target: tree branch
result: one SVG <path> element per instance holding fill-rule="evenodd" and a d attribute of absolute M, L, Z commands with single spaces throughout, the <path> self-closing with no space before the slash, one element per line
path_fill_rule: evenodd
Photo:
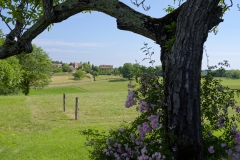
<path fill-rule="evenodd" d="M 53 0 L 43 0 L 44 11 L 44 15 L 31 27 L 27 31 L 26 30 L 18 41 L 13 41 L 10 44 L 5 42 L 3 46 L 0 49 L 0 59 L 6 58 L 10 56 L 19 54 L 24 51 L 28 54 L 31 50 L 31 41 L 35 38 L 41 33 L 52 23 L 57 23 L 61 22 L 74 15 L 80 12 L 87 10 L 93 10 L 102 12 L 117 19 L 117 28 L 121 30 L 125 30 L 133 32 L 141 35 L 151 39 L 158 42 L 157 38 L 165 29 L 165 25 L 170 23 L 172 21 L 176 21 L 178 15 L 181 9 L 181 6 L 177 9 L 162 18 L 153 18 L 151 17 L 136 11 L 123 3 L 117 0 L 68 0 L 63 3 L 53 6 Z"/>
<path fill-rule="evenodd" d="M 46 21 L 51 23 L 52 22 L 56 19 L 56 17 L 53 11 L 53 0 L 42 0 L 44 10 L 44 14 Z"/>

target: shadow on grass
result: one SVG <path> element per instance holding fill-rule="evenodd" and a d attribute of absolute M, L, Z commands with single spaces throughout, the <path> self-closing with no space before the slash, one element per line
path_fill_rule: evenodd
<path fill-rule="evenodd" d="M 112 80 L 109 80 L 109 82 L 121 82 L 130 81 L 127 79 L 116 79 Z"/>
<path fill-rule="evenodd" d="M 72 94 L 70 93 L 83 93 L 88 92 L 87 90 L 80 88 L 79 88 L 72 86 L 64 86 L 62 87 L 57 87 L 49 88 L 45 88 L 38 90 L 31 89 L 29 95 L 44 95 L 55 94 L 53 95 L 57 94 L 55 95 L 66 93 L 66 94 L 68 93 Z"/>

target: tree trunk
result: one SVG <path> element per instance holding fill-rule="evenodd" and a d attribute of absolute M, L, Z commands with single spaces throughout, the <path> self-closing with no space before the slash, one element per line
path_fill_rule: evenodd
<path fill-rule="evenodd" d="M 163 67 L 164 89 L 164 105 L 166 116 L 165 123 L 167 135 L 166 134 L 166 139 L 174 155 L 174 160 L 199 160 L 203 159 L 202 144 L 202 131 L 201 124 L 200 101 L 200 83 L 201 69 L 203 50 L 203 45 L 207 38 L 209 29 L 213 28 L 213 25 L 222 21 L 219 17 L 219 12 L 222 11 L 218 6 L 219 0 L 212 1 L 211 3 L 207 0 L 202 0 L 200 1 L 189 1 L 184 4 L 183 8 L 178 16 L 177 22 L 176 39 L 172 48 L 172 52 L 170 53 L 163 47 L 166 43 L 166 39 L 161 39 L 160 43 L 161 47 L 161 59 Z"/>
<path fill-rule="evenodd" d="M 30 82 L 26 79 L 25 78 L 21 84 L 22 91 L 26 97 L 29 93 L 30 87 Z"/>

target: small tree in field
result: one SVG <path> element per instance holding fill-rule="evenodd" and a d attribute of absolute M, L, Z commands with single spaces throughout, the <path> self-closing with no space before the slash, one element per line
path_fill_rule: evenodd
<path fill-rule="evenodd" d="M 76 80 L 84 78 L 86 76 L 84 72 L 81 70 L 77 70 L 74 74 L 73 72 L 74 79 L 78 79 Z"/>
<path fill-rule="evenodd" d="M 62 69 L 63 72 L 68 72 L 70 70 L 70 66 L 67 64 L 63 64 Z"/>
<path fill-rule="evenodd" d="M 125 63 L 123 67 L 122 68 L 121 73 L 123 76 L 123 78 L 128 78 L 130 80 L 133 76 L 133 65 L 130 63 Z"/>
<path fill-rule="evenodd" d="M 97 66 L 92 65 L 92 74 L 94 78 L 94 81 L 96 81 L 96 76 L 98 76 L 98 72 L 100 71 L 99 67 Z"/>
<path fill-rule="evenodd" d="M 29 93 L 30 87 L 32 87 L 36 89 L 38 88 L 42 88 L 46 86 L 50 83 L 51 73 L 51 60 L 46 52 L 44 52 L 40 47 L 36 47 L 34 44 L 33 48 L 33 52 L 28 54 L 23 53 L 17 56 L 17 57 L 19 60 L 19 64 L 21 65 L 22 75 L 22 79 L 20 83 L 19 82 L 19 87 L 25 95 L 28 95 Z"/>

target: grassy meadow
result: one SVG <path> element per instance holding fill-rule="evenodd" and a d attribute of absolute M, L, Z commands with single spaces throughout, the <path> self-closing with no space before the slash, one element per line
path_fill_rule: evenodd
<path fill-rule="evenodd" d="M 48 87 L 41 90 L 31 90 L 29 96 L 20 95 L 14 96 L 0 96 L 0 160 L 73 160 L 77 159 L 84 160 L 89 160 L 87 149 L 84 145 L 85 137 L 80 134 L 81 130 L 90 129 L 97 129 L 106 131 L 112 128 L 117 128 L 124 121 L 132 121 L 138 114 L 134 108 L 126 109 L 124 106 L 127 94 L 127 80 L 120 77 L 112 76 L 98 76 L 96 82 L 86 77 L 82 80 L 73 80 L 71 74 L 53 76 L 51 84 Z M 240 80 L 223 79 L 223 84 L 235 88 L 240 88 Z M 75 97 L 79 97 L 79 120 L 74 120 Z M 66 112 L 63 112 L 63 93 L 66 93 Z"/>
<path fill-rule="evenodd" d="M 89 160 L 87 149 L 84 145 L 85 137 L 79 134 L 81 130 L 90 129 L 108 130 L 111 128 L 116 128 L 124 121 L 132 121 L 138 114 L 135 110 L 135 108 L 130 109 L 126 109 L 124 105 L 127 94 L 127 85 L 128 81 L 119 77 L 109 76 L 98 76 L 96 82 L 88 78 L 78 81 L 72 80 L 70 75 L 54 76 L 50 86 L 42 90 L 31 90 L 29 96 L 20 95 L 16 96 L 0 96 L 0 160 L 46 160 L 75 160 L 73 159 Z M 74 120 L 75 97 L 79 97 L 79 120 Z M 63 93 L 66 93 L 66 112 L 63 112 Z"/>

